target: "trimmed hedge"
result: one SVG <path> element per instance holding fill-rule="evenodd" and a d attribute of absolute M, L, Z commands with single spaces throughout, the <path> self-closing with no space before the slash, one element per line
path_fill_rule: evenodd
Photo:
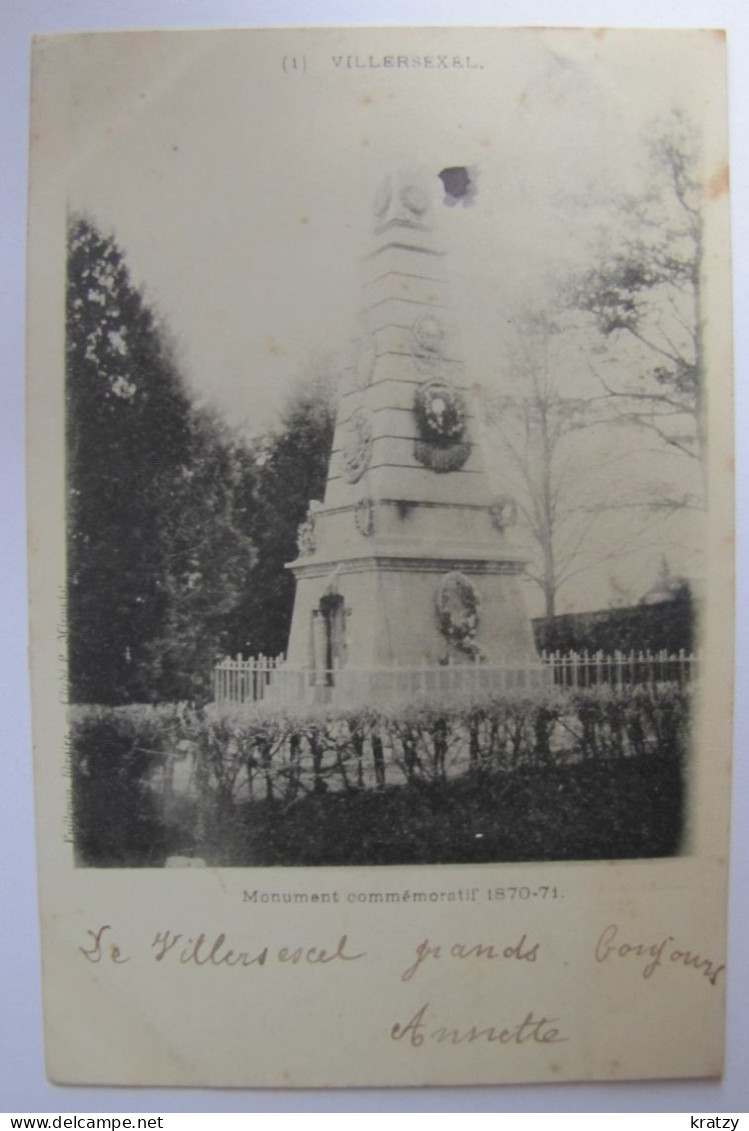
<path fill-rule="evenodd" d="M 215 865 L 387 863 L 606 858 L 674 854 L 679 848 L 683 807 L 682 773 L 689 732 L 689 691 L 669 684 L 622 689 L 599 687 L 577 692 L 554 691 L 539 697 L 499 698 L 444 708 L 425 703 L 392 709 L 282 711 L 268 708 L 227 711 L 180 706 L 71 709 L 70 724 L 76 846 L 79 863 L 101 866 L 159 866 L 172 854 L 196 855 Z"/>
<path fill-rule="evenodd" d="M 672 600 L 634 606 L 577 613 L 558 614 L 553 617 L 542 617 L 533 619 L 533 629 L 536 646 L 540 651 L 568 653 L 581 652 L 612 654 L 616 652 L 658 652 L 662 650 L 675 654 L 682 650 L 689 654 L 694 650 L 696 640 L 695 619 L 699 609 L 687 590 L 683 589 Z"/>

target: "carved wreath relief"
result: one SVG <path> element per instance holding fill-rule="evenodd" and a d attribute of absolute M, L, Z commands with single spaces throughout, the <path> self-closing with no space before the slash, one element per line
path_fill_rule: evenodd
<path fill-rule="evenodd" d="M 377 188 L 374 200 L 374 211 L 376 216 L 383 217 L 389 208 L 392 198 L 392 179 L 388 175 L 380 183 Z"/>
<path fill-rule="evenodd" d="M 297 532 L 297 545 L 300 556 L 308 556 L 314 553 L 316 548 L 315 525 L 314 515 L 308 514 L 301 524 L 299 524 Z"/>
<path fill-rule="evenodd" d="M 426 212 L 429 204 L 429 199 L 427 194 L 421 186 L 414 184 L 405 184 L 401 190 L 400 197 L 401 202 L 410 213 L 419 219 Z"/>
<path fill-rule="evenodd" d="M 369 416 L 364 408 L 357 408 L 349 420 L 343 442 L 341 455 L 344 477 L 348 483 L 354 483 L 359 480 L 369 465 L 372 445 L 372 428 Z"/>
<path fill-rule="evenodd" d="M 437 472 L 455 471 L 464 465 L 470 453 L 470 444 L 465 441 L 466 425 L 466 411 L 464 399 L 459 391 L 447 381 L 437 378 L 424 383 L 417 389 L 414 407 L 419 438 L 415 444 L 414 454 L 416 459 L 425 466 Z"/>
<path fill-rule="evenodd" d="M 358 390 L 365 390 L 369 385 L 373 375 L 377 357 L 375 342 L 370 332 L 366 332 L 356 341 L 354 367 L 354 376 L 353 387 Z"/>
<path fill-rule="evenodd" d="M 471 580 L 459 571 L 451 571 L 442 577 L 435 598 L 436 613 L 439 630 L 448 643 L 448 656 L 456 652 L 474 661 L 482 659 L 484 654 L 475 642 L 475 638 L 479 624 L 479 613 L 481 602 L 480 593 Z"/>
<path fill-rule="evenodd" d="M 374 504 L 372 499 L 368 497 L 363 497 L 357 502 L 354 512 L 354 518 L 357 529 L 362 536 L 369 537 L 374 533 Z"/>
<path fill-rule="evenodd" d="M 412 349 L 417 368 L 433 372 L 443 356 L 444 348 L 445 331 L 442 323 L 438 316 L 432 313 L 425 313 L 416 318 L 411 327 Z"/>
<path fill-rule="evenodd" d="M 373 208 L 376 217 L 383 223 L 388 217 L 411 226 L 420 226 L 430 206 L 430 195 L 421 184 L 412 182 L 402 183 L 399 178 L 387 176 L 379 184 L 374 197 Z"/>
<path fill-rule="evenodd" d="M 505 529 L 515 524 L 517 520 L 517 504 L 515 499 L 510 496 L 500 496 L 494 500 L 489 508 L 492 524 L 499 533 L 503 533 Z"/>

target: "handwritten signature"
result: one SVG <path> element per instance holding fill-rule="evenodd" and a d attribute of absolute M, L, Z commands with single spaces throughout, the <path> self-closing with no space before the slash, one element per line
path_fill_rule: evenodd
<path fill-rule="evenodd" d="M 393 1041 L 406 1040 L 406 1044 L 412 1047 L 420 1047 L 427 1041 L 432 1043 L 458 1045 L 468 1043 L 483 1042 L 488 1044 L 523 1045 L 530 1043 L 543 1044 L 554 1044 L 569 1040 L 558 1027 L 559 1018 L 535 1017 L 533 1011 L 529 1011 L 523 1020 L 504 1026 L 500 1024 L 480 1028 L 475 1024 L 459 1026 L 450 1024 L 433 1026 L 427 1025 L 426 1018 L 430 1005 L 426 1002 L 406 1024 L 397 1023 L 392 1026 L 390 1036 Z"/>

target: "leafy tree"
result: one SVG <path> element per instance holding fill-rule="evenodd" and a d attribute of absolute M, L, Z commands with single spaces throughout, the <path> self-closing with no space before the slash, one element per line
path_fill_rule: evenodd
<path fill-rule="evenodd" d="M 284 566 L 297 557 L 297 529 L 307 513 L 310 500 L 323 498 L 335 422 L 335 382 L 329 358 L 315 363 L 310 374 L 299 380 L 288 399 L 278 428 L 258 441 L 255 458 L 257 477 L 253 502 L 252 533 L 256 548 L 256 557 L 245 598 L 236 611 L 230 651 L 276 655 L 286 650 L 294 599 L 294 578 Z"/>
<path fill-rule="evenodd" d="M 71 698 L 77 702 L 116 703 L 199 697 L 208 691 L 212 664 L 225 651 L 234 610 L 246 591 L 254 557 L 250 532 L 255 469 L 251 454 L 214 415 L 194 409 L 177 369 L 167 334 L 132 283 L 120 248 L 86 219 L 75 217 L 69 224 L 67 308 L 67 426 L 69 669 Z"/>
<path fill-rule="evenodd" d="M 69 676 L 73 700 L 108 703 L 153 698 L 149 645 L 165 616 L 166 594 L 161 586 L 163 506 L 174 485 L 174 472 L 187 458 L 189 404 L 164 336 L 138 290 L 132 285 L 122 252 L 113 239 L 102 236 L 87 218 L 73 217 L 68 230 L 66 390 L 67 424 Z"/>
<path fill-rule="evenodd" d="M 164 597 L 164 615 L 158 631 L 148 644 L 154 683 L 163 699 L 203 698 L 209 691 L 210 674 L 217 659 L 226 653 L 235 611 L 250 583 L 251 571 L 256 555 L 250 531 L 254 512 L 245 505 L 254 483 L 254 471 L 247 450 L 218 417 L 206 411 L 194 411 L 188 423 L 186 459 L 174 479 L 171 496 L 164 507 L 162 532 L 163 557 L 158 586 Z"/>

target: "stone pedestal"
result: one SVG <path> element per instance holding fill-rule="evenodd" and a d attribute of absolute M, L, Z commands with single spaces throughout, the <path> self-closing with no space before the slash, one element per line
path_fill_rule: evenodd
<path fill-rule="evenodd" d="M 512 501 L 492 498 L 477 441 L 468 375 L 450 303 L 447 262 L 436 236 L 434 217 L 440 194 L 436 176 L 434 186 L 412 179 L 387 177 L 375 199 L 375 239 L 366 262 L 362 322 L 351 364 L 342 377 L 334 439 L 324 502 L 313 503 L 300 535 L 300 556 L 288 566 L 296 577 L 296 597 L 287 657 L 289 668 L 311 669 L 334 684 L 336 670 L 485 663 L 494 664 L 533 662 L 536 654 L 518 580 L 524 564 L 509 544 L 505 530 L 512 517 Z"/>

